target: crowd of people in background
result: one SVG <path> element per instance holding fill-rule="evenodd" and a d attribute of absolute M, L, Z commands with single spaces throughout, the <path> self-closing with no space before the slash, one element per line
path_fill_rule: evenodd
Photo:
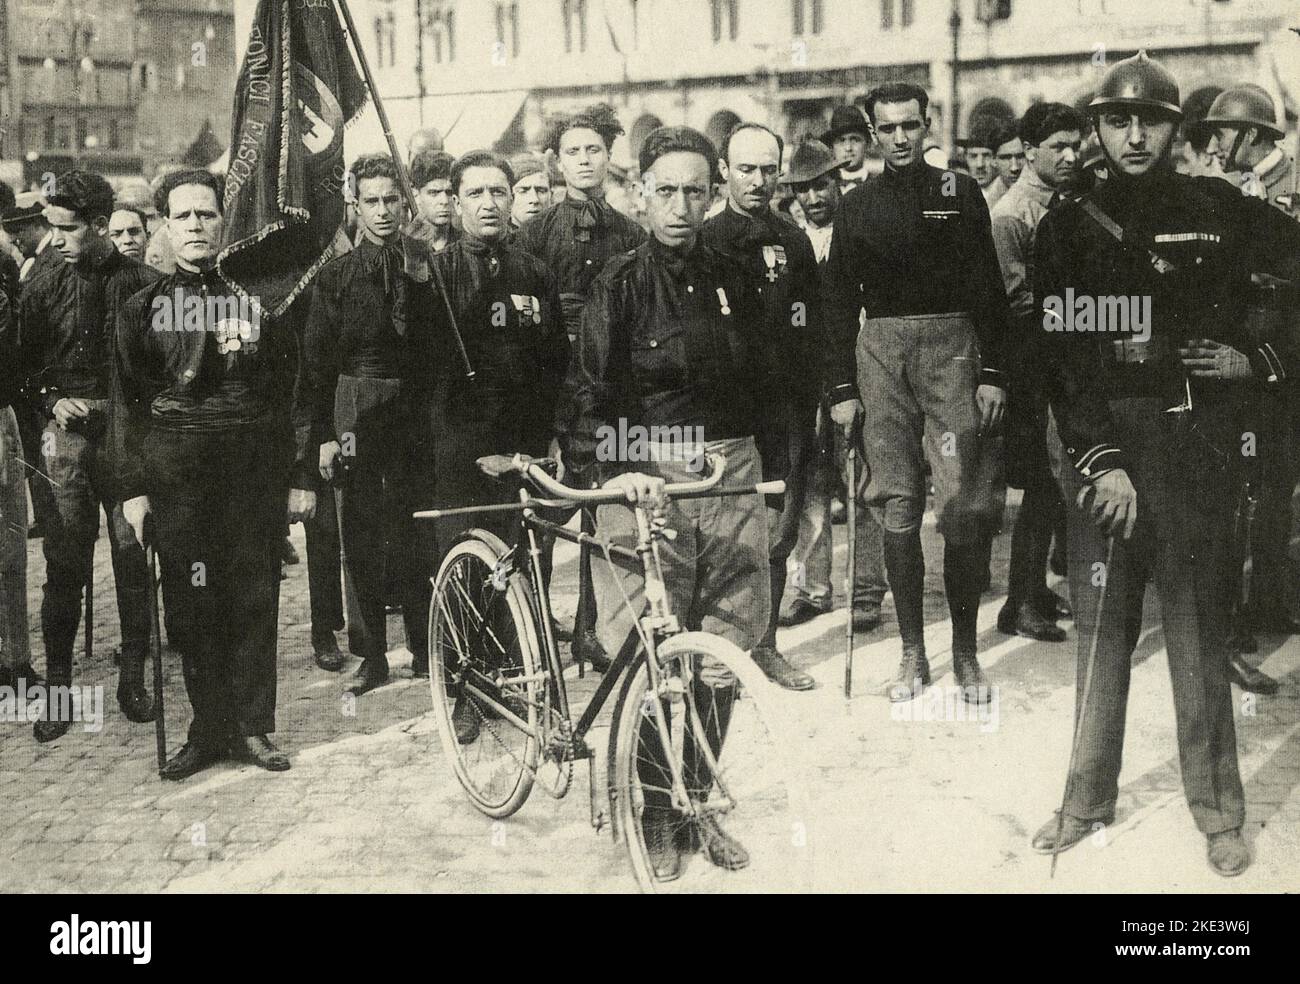
<path fill-rule="evenodd" d="M 1182 106 L 1176 79 L 1143 53 L 1112 66 L 1088 108 L 1038 102 L 1019 119 L 979 124 L 949 156 L 931 133 L 927 92 L 893 82 L 832 113 L 827 130 L 792 147 L 762 122 L 740 122 L 718 146 L 687 126 L 656 129 L 627 167 L 610 159 L 622 126 L 607 104 L 552 119 L 540 152 L 446 154 L 436 130 L 416 133 L 406 162 L 370 153 L 351 162 L 347 216 L 332 257 L 285 316 L 258 329 L 213 319 L 202 331 L 161 331 L 150 318 L 161 303 L 221 296 L 222 180 L 203 170 L 167 168 L 149 185 L 73 170 L 19 196 L 0 185 L 0 466 L 5 546 L 0 581 L 3 682 L 67 686 L 102 508 L 107 517 L 121 633 L 119 705 L 132 722 L 158 712 L 143 683 L 148 644 L 146 543 L 158 549 L 169 645 L 181 654 L 193 718 L 186 744 L 161 770 L 178 781 L 227 756 L 279 772 L 291 762 L 274 744 L 277 613 L 288 522 L 306 523 L 313 659 L 326 673 L 359 659 L 345 687 L 357 698 L 389 680 L 387 613 L 401 611 L 414 676 L 428 675 L 428 581 L 445 549 L 472 525 L 509 539 L 507 513 L 415 523 L 416 509 L 509 502 L 516 490 L 491 460 L 512 453 L 555 459 L 570 485 L 620 487 L 632 501 L 657 496 L 681 467 L 602 458 L 595 435 L 614 421 L 699 429 L 737 483 L 785 478 L 785 498 L 737 497 L 710 509 L 676 509 L 666 563 L 676 612 L 737 642 L 776 685 L 799 692 L 816 684 L 777 647 L 777 630 L 833 611 L 832 524 L 853 509 L 857 541 L 848 616 L 863 633 L 881 627 L 883 598 L 892 593 L 902 658 L 885 696 L 910 701 L 932 682 L 925 635 L 923 513 L 937 519 L 956 685 L 966 703 L 986 704 L 994 687 L 979 663 L 976 623 L 1009 486 L 1020 489 L 999 631 L 1060 644 L 1073 617 L 1079 644 L 1080 702 L 1066 807 L 1034 836 L 1036 850 L 1062 851 L 1113 818 L 1130 659 L 1148 579 L 1161 594 L 1187 796 L 1216 872 L 1235 875 L 1247 866 L 1229 684 L 1268 695 L 1278 684 L 1248 662 L 1258 633 L 1300 632 L 1291 539 L 1300 403 L 1291 389 L 1300 233 L 1280 113 L 1257 86 L 1232 85 L 1206 105 Z M 555 627 L 576 658 L 603 671 L 627 634 L 626 585 L 582 553 L 575 624 Z M 1151 298 L 1146 335 L 1057 330 L 1046 319 L 1066 295 Z M 47 577 L 40 614 L 46 680 L 31 665 L 25 580 L 27 535 L 43 538 Z M 666 803 L 643 816 L 659 877 L 674 878 L 684 847 L 673 838 Z M 741 867 L 748 855 L 712 818 L 701 845 L 715 865 Z M 460 693 L 453 717 L 460 742 L 483 741 L 484 708 Z M 617 543 L 635 538 L 626 513 L 604 509 L 577 521 Z M 69 725 L 50 712 L 34 728 L 38 742 L 61 739 Z M 857 489 L 843 481 L 850 448 L 867 466 Z M 419 215 L 408 213 L 400 168 L 408 167 Z M 735 680 L 717 680 L 720 707 L 735 699 Z M 1246 461 L 1237 450 L 1244 432 L 1258 439 Z"/>

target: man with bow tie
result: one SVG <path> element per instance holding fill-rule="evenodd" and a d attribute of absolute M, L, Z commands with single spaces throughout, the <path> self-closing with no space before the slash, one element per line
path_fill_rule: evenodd
<path fill-rule="evenodd" d="M 366 154 L 351 165 L 363 238 L 355 249 L 325 264 L 315 282 L 305 332 L 303 381 L 299 391 L 298 421 L 308 421 L 321 480 L 336 489 L 346 595 L 349 650 L 363 661 L 346 690 L 358 696 L 388 681 L 385 594 L 385 572 L 391 572 L 399 597 L 415 675 L 427 672 L 427 607 L 435 550 L 430 524 L 414 522 L 411 514 L 433 494 L 433 462 L 427 410 L 428 310 L 433 301 L 428 284 L 417 285 L 405 274 L 399 226 L 406 211 L 394 164 L 387 154 Z M 342 666 L 342 655 L 323 669 L 337 669 Z"/>
<path fill-rule="evenodd" d="M 639 245 L 647 238 L 640 226 L 608 204 L 605 194 L 612 144 L 624 132 L 609 104 L 596 104 L 578 113 L 551 119 L 544 147 L 555 156 L 566 183 L 565 197 L 528 224 L 518 235 L 518 246 L 545 262 L 557 280 L 567 333 L 571 341 L 576 337 L 581 312 L 597 275 L 609 259 Z M 591 584 L 590 553 L 583 549 L 580 559 L 579 603 L 573 642 L 575 655 L 603 671 L 610 663 L 595 637 L 595 610 Z M 591 533 L 595 527 L 588 512 L 583 512 L 583 529 Z M 580 482 L 587 476 L 575 476 L 571 481 Z"/>
<path fill-rule="evenodd" d="M 737 123 L 720 148 L 719 172 L 727 184 L 727 207 L 704 223 L 700 237 L 746 272 L 750 287 L 760 298 L 763 319 L 756 329 L 796 357 L 782 367 L 781 384 L 772 388 L 777 401 L 770 429 L 759 437 L 761 450 L 771 458 L 788 485 L 781 508 L 769 510 L 771 602 L 766 630 L 750 654 L 772 681 L 792 691 L 813 688 L 813 677 L 789 664 L 776 647 L 777 618 L 786 580 L 786 563 L 796 543 L 805 490 L 806 458 L 815 452 L 815 421 L 822 378 L 820 361 L 828 351 L 820 294 L 820 279 L 811 243 L 799 228 L 776 216 L 769 206 L 779 178 L 783 140 L 768 128 L 756 123 Z"/>
<path fill-rule="evenodd" d="M 214 267 L 224 225 L 222 180 L 204 170 L 184 170 L 167 175 L 158 191 L 178 268 L 125 302 L 117 322 L 113 406 L 113 465 L 124 516 L 139 542 L 145 542 L 145 518 L 151 515 L 160 564 L 169 644 L 181 654 L 186 686 L 194 714 L 185 746 L 159 770 L 163 779 L 183 780 L 227 756 L 272 771 L 287 771 L 290 759 L 267 739 L 275 729 L 277 633 L 281 551 L 285 521 L 298 522 L 315 514 L 314 484 L 302 456 L 295 453 L 290 401 L 299 367 L 296 334 L 282 322 L 219 332 L 218 310 L 231 310 L 229 288 Z M 187 317 L 164 323 L 157 314 L 168 303 L 199 314 L 202 331 L 191 330 Z"/>
<path fill-rule="evenodd" d="M 431 305 L 434 387 L 432 410 L 434 453 L 438 466 L 437 505 L 448 507 L 513 501 L 515 489 L 479 470 L 479 458 L 500 454 L 546 455 L 552 435 L 552 421 L 569 354 L 569 341 L 563 326 L 560 300 L 553 277 L 541 261 L 507 240 L 514 174 L 503 157 L 488 151 L 473 151 L 458 159 L 451 170 L 452 192 L 464 235 L 432 261 L 448 290 L 453 323 L 441 299 Z M 513 515 L 498 513 L 448 517 L 435 523 L 439 551 L 444 551 L 469 527 L 485 528 L 509 539 Z M 459 701 L 453 713 L 460 741 L 468 744 L 478 733 L 478 711 L 472 701 Z M 457 331 L 464 343 L 463 357 L 455 341 Z"/>

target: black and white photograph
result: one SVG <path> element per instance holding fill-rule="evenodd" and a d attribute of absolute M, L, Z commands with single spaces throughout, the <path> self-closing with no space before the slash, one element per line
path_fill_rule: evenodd
<path fill-rule="evenodd" d="M 216 896 L 473 894 L 994 895 L 1031 909 L 1044 897 L 1112 896 L 1090 942 L 1100 960 L 1167 955 L 1224 962 L 1263 951 L 1236 903 L 1300 886 L 1300 0 L 0 0 L 0 789 L 0 893 L 72 896 L 24 947 L 41 954 L 150 962 L 148 927 L 96 921 L 95 896 Z M 1224 896 L 1179 913 L 1154 895 Z"/>

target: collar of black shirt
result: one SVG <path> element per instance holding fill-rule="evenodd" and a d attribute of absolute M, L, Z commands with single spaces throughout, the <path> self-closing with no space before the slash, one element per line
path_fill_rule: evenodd
<path fill-rule="evenodd" d="M 688 268 L 695 268 L 703 265 L 704 247 L 698 235 L 693 245 L 689 248 L 670 246 L 653 237 L 649 241 L 650 256 L 656 263 L 664 268 L 677 280 L 683 279 Z"/>

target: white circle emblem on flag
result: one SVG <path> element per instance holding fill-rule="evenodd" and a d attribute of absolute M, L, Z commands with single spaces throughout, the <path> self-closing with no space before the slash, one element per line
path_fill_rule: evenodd
<path fill-rule="evenodd" d="M 343 111 L 329 88 L 313 73 L 301 64 L 294 64 L 294 70 L 297 87 L 297 106 L 302 143 L 313 159 L 330 153 L 342 145 Z"/>

